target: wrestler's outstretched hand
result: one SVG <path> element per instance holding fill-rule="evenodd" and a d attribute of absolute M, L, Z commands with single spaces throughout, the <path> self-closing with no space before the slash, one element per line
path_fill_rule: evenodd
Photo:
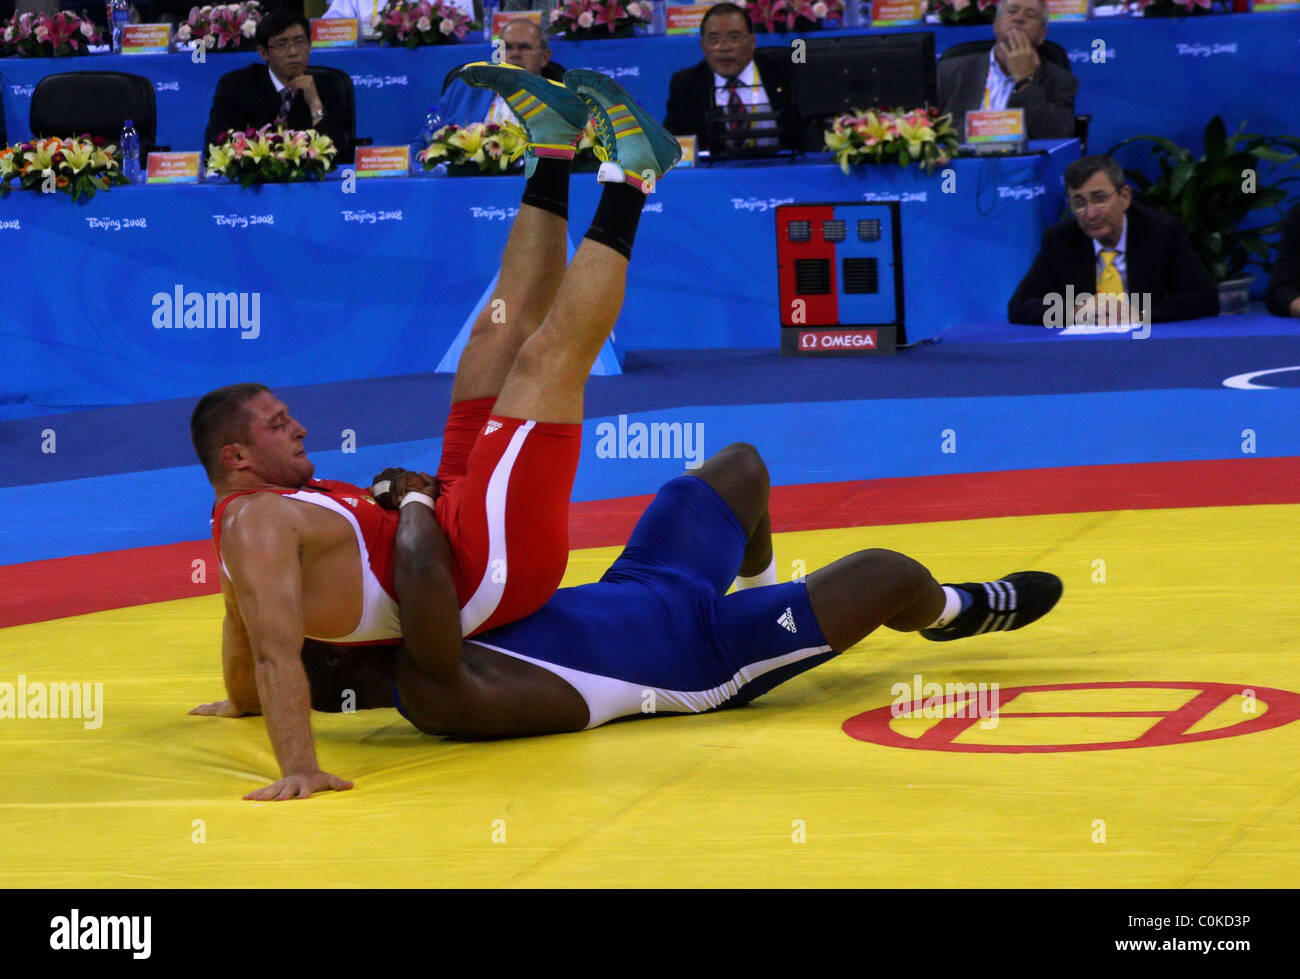
<path fill-rule="evenodd" d="M 245 795 L 243 799 L 254 801 L 279 801 L 308 798 L 315 792 L 332 790 L 341 791 L 353 788 L 352 782 L 331 774 L 317 771 L 312 773 L 289 776 L 263 788 Z"/>
<path fill-rule="evenodd" d="M 192 715 L 198 715 L 228 717 L 240 717 L 252 714 L 228 700 L 222 700 L 215 702 L 202 704 L 187 712 Z"/>
<path fill-rule="evenodd" d="M 413 491 L 425 493 L 435 497 L 439 494 L 439 487 L 435 478 L 423 472 L 418 473 L 398 467 L 390 467 L 373 477 L 370 489 L 374 499 L 381 507 L 391 510 L 397 509 L 406 493 Z"/>

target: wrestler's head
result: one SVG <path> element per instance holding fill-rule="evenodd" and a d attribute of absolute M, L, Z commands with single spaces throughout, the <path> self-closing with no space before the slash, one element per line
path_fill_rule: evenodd
<path fill-rule="evenodd" d="M 313 710 L 336 713 L 355 710 L 393 707 L 393 687 L 397 646 L 342 647 L 307 639 L 302 648 L 301 657 L 308 680 Z"/>
<path fill-rule="evenodd" d="M 191 421 L 191 434 L 194 447 L 211 483 L 220 492 L 269 486 L 296 488 L 311 480 L 315 468 L 307 457 L 303 446 L 306 430 L 290 415 L 287 407 L 265 385 L 246 383 L 219 388 L 204 395 L 194 410 Z"/>

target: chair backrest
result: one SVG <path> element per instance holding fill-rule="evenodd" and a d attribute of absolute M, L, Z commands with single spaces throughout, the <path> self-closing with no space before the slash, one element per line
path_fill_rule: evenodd
<path fill-rule="evenodd" d="M 964 42 L 946 49 L 939 58 L 939 62 L 955 57 L 978 53 L 986 53 L 993 47 L 994 41 L 989 39 Z M 1063 47 L 1050 39 L 1046 39 L 1037 49 L 1042 60 L 1051 62 L 1068 71 L 1072 71 L 1068 55 Z"/>
<path fill-rule="evenodd" d="M 124 120 L 129 118 L 133 120 L 140 141 L 141 161 L 145 159 L 156 143 L 156 103 L 153 83 L 147 78 L 129 73 L 108 71 L 74 71 L 48 75 L 39 82 L 33 91 L 29 118 L 32 135 L 40 137 L 65 137 L 89 134 L 116 143 L 120 138 Z"/>
<path fill-rule="evenodd" d="M 350 74 L 335 67 L 319 65 L 309 65 L 307 71 L 315 79 L 324 101 L 326 92 L 332 93 L 332 103 L 344 106 L 345 118 L 345 128 L 344 145 L 339 146 L 338 162 L 349 163 L 354 162 L 356 141 L 356 115 L 354 86 Z"/>

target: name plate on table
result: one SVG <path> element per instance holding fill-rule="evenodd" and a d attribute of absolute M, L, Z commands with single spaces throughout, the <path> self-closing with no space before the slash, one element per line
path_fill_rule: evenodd
<path fill-rule="evenodd" d="M 1088 19 L 1088 0 L 1047 0 L 1047 12 L 1049 21 L 1053 22 L 1066 21 L 1080 21 Z"/>
<path fill-rule="evenodd" d="M 707 13 L 709 6 L 701 4 L 693 5 L 673 5 L 665 7 L 666 15 L 666 33 L 671 35 L 698 34 L 703 17 Z"/>
<path fill-rule="evenodd" d="M 517 19 L 528 19 L 541 26 L 542 10 L 529 10 L 525 11 L 499 11 L 494 14 L 492 25 L 492 38 L 499 38 L 504 27 L 511 21 Z"/>
<path fill-rule="evenodd" d="M 976 110 L 967 112 L 965 118 L 966 144 L 980 153 L 1015 153 L 1024 151 L 1026 143 L 1023 108 L 1002 110 Z"/>
<path fill-rule="evenodd" d="M 172 30 L 172 24 L 134 24 L 123 27 L 121 54 L 125 55 L 146 54 L 167 54 L 170 46 Z"/>
<path fill-rule="evenodd" d="M 356 148 L 354 168 L 357 177 L 375 177 L 404 176 L 408 174 L 410 163 L 410 146 L 366 146 Z"/>
<path fill-rule="evenodd" d="M 914 25 L 922 23 L 925 11 L 925 0 L 872 0 L 871 11 L 871 23 L 873 27 L 890 26 Z"/>
<path fill-rule="evenodd" d="M 150 184 L 175 183 L 195 183 L 199 180 L 200 152 L 153 152 L 148 155 L 146 182 Z"/>
<path fill-rule="evenodd" d="M 354 47 L 358 44 L 359 20 L 352 18 L 333 18 L 329 19 L 311 19 L 311 48 Z"/>
<path fill-rule="evenodd" d="M 693 135 L 680 135 L 676 136 L 682 151 L 682 156 L 676 166 L 681 167 L 693 167 L 696 161 L 697 137 Z"/>

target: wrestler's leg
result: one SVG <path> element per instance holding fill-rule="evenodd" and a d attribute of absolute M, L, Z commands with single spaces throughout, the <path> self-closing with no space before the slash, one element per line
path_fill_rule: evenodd
<path fill-rule="evenodd" d="M 479 313 L 458 364 L 452 390 L 452 403 L 497 396 L 522 345 L 542 323 L 555 298 L 564 274 L 567 245 L 567 219 L 555 210 L 522 203 L 514 221 L 502 259 L 499 277 L 491 300 Z M 554 197 L 559 187 L 567 200 L 569 161 L 544 158 L 526 187 L 545 179 Z"/>

